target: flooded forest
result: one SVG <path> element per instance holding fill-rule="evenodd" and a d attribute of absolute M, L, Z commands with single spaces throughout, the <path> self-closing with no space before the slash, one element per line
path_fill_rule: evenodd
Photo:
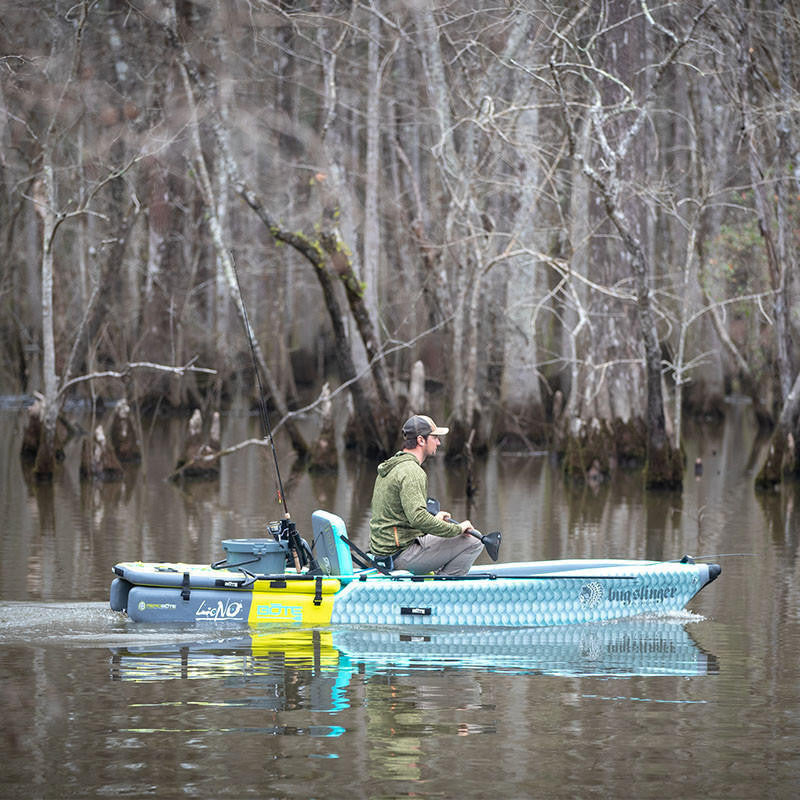
<path fill-rule="evenodd" d="M 285 430 L 300 461 L 322 469 L 335 453 L 331 428 L 342 429 L 344 446 L 375 457 L 397 449 L 401 423 L 410 412 L 429 413 L 450 428 L 445 455 L 466 461 L 492 447 L 557 453 L 571 478 L 604 480 L 620 469 L 642 469 L 648 487 L 679 487 L 685 465 L 681 441 L 688 417 L 720 418 L 726 398 L 748 399 L 770 442 L 756 481 L 766 487 L 800 473 L 800 234 L 800 6 L 796 0 L 694 2 L 487 2 L 196 0 L 5 0 L 0 28 L 0 394 L 26 397 L 28 421 L 23 447 L 39 479 L 54 475 L 67 436 L 85 435 L 87 464 L 120 440 L 112 425 L 126 423 L 133 440 L 145 413 L 193 414 L 196 449 L 220 453 L 215 421 L 238 396 L 268 409 L 272 428 Z M 75 423 L 76 410 L 112 408 L 90 432 Z"/>

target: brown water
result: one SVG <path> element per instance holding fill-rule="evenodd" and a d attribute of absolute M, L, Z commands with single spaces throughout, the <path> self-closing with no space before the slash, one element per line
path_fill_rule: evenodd
<path fill-rule="evenodd" d="M 0 476 L 2 487 L 0 558 L 0 691 L 5 719 L 0 740 L 0 797 L 103 797 L 108 796 L 311 798 L 369 797 L 728 798 L 795 797 L 800 776 L 800 577 L 797 486 L 763 496 L 754 493 L 749 461 L 755 434 L 747 405 L 731 404 L 726 425 L 695 431 L 687 444 L 688 463 L 703 458 L 703 476 L 688 475 L 681 494 L 644 494 L 635 475 L 598 490 L 567 488 L 547 457 L 491 455 L 479 468 L 480 493 L 469 517 L 486 530 L 503 530 L 503 560 L 573 557 L 677 558 L 686 553 L 718 556 L 724 573 L 677 618 L 518 632 L 431 631 L 419 639 L 388 631 L 282 630 L 259 633 L 213 629 L 150 629 L 130 623 L 106 607 L 113 563 L 134 558 L 207 562 L 222 558 L 222 538 L 262 535 L 265 521 L 279 516 L 269 455 L 253 448 L 226 459 L 219 482 L 177 486 L 164 480 L 177 455 L 181 426 L 162 422 L 150 429 L 149 458 L 117 485 L 82 484 L 77 477 L 76 451 L 68 453 L 68 468 L 51 487 L 29 483 L 18 457 L 18 413 L 0 412 Z M 322 506 L 344 517 L 355 540 L 364 544 L 374 464 L 350 457 L 335 477 L 290 476 L 291 464 L 281 463 L 293 518 L 304 531 L 312 509 Z M 461 473 L 431 464 L 431 489 L 456 517 L 467 513 Z M 255 435 L 256 421 L 236 415 L 224 419 L 225 444 Z"/>

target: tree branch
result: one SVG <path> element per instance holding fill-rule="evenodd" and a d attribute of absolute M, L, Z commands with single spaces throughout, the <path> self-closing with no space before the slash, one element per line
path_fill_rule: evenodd
<path fill-rule="evenodd" d="M 196 357 L 183 366 L 174 366 L 159 364 L 151 362 L 130 362 L 120 371 L 111 370 L 91 373 L 73 378 L 67 381 L 60 387 L 57 396 L 61 397 L 69 388 L 80 383 L 103 378 L 114 378 L 123 380 L 129 376 L 134 369 L 148 369 L 170 373 L 182 377 L 188 372 L 215 375 L 217 370 L 193 366 Z"/>

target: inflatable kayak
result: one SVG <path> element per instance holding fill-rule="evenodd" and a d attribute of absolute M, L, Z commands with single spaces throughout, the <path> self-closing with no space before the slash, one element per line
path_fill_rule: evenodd
<path fill-rule="evenodd" d="M 519 627 L 593 623 L 644 615 L 664 615 L 680 611 L 696 594 L 722 572 L 717 564 L 695 563 L 689 556 L 675 562 L 587 559 L 506 563 L 473 567 L 467 575 L 457 578 L 377 569 L 373 567 L 355 569 L 344 522 L 334 514 L 320 510 L 312 514 L 313 544 L 309 549 L 315 569 L 306 569 L 279 529 L 273 530 L 273 539 L 235 539 L 223 541 L 227 559 L 212 565 L 124 562 L 116 564 L 109 596 L 112 610 L 125 612 L 133 621 L 151 623 L 228 623 L 254 627 L 271 623 L 314 625 L 367 625 Z"/>

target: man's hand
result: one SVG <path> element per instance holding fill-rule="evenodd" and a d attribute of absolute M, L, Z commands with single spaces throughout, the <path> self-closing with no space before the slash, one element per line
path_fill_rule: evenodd
<path fill-rule="evenodd" d="M 440 511 L 435 515 L 437 519 L 449 522 L 455 522 L 451 517 L 450 513 L 446 511 Z M 455 524 L 459 524 L 464 534 L 473 529 L 472 523 L 468 520 L 461 521 Z"/>

